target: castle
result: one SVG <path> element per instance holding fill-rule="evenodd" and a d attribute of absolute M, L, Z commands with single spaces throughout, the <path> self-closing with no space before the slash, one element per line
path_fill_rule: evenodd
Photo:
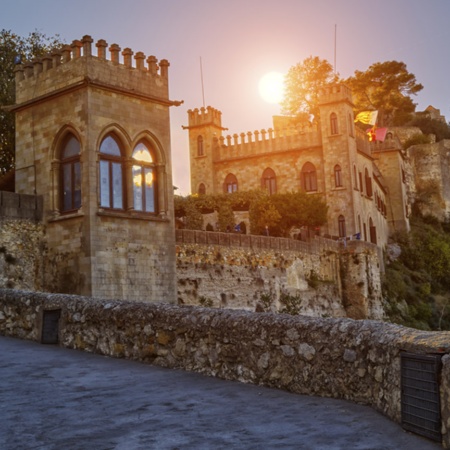
<path fill-rule="evenodd" d="M 402 143 L 414 133 L 421 133 L 419 129 L 389 129 L 384 142 L 369 142 L 366 132 L 355 126 L 351 91 L 342 83 L 321 89 L 319 93 L 320 120 L 291 127 L 288 117 L 273 117 L 274 128 L 266 130 L 224 136 L 220 111 L 210 107 L 188 111 L 188 124 L 191 172 L 191 190 L 197 194 L 231 192 L 238 190 L 266 189 L 269 194 L 300 190 L 313 194 L 321 194 L 328 206 L 328 221 L 321 231 L 322 235 L 335 238 L 357 238 L 385 247 L 390 235 L 396 231 L 409 230 L 409 219 L 415 182 L 431 176 L 436 177 L 440 186 L 446 185 L 444 170 L 430 170 L 430 165 L 444 164 L 441 158 L 427 163 L 427 171 L 415 170 L 424 165 L 423 157 L 412 146 L 411 153 L 404 152 Z M 441 196 L 450 199 L 450 191 Z M 430 149 L 434 156 L 439 149 Z"/>
<path fill-rule="evenodd" d="M 103 39 L 96 42 L 97 54 L 92 53 L 92 37 L 86 36 L 33 62 L 16 65 L 16 105 L 11 109 L 16 114 L 16 152 L 15 191 L 25 199 L 27 194 L 42 197 L 43 222 L 46 235 L 40 270 L 41 289 L 50 292 L 72 293 L 95 297 L 174 302 L 176 286 L 172 175 L 171 164 L 169 107 L 181 104 L 168 98 L 168 61 L 145 56 L 141 51 L 135 54 L 128 47 L 123 50 L 116 44 L 108 45 Z"/>

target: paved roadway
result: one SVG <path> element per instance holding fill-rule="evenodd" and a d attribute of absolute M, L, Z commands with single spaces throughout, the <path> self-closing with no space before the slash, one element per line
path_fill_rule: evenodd
<path fill-rule="evenodd" d="M 0 337 L 0 450 L 44 449 L 55 450 L 152 450 L 252 449 L 371 450 L 438 450 L 440 445 L 407 432 L 371 408 L 340 400 L 303 396 L 272 389 L 207 377 L 197 374 L 163 368 L 15 339 Z"/>

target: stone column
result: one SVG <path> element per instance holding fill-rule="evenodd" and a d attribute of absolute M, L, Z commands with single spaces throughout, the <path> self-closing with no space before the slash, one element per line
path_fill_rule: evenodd
<path fill-rule="evenodd" d="M 144 64 L 145 60 L 145 56 L 143 52 L 137 52 L 135 56 L 136 63 L 136 67 L 137 69 L 142 71 L 145 70 L 145 66 Z"/>
<path fill-rule="evenodd" d="M 122 53 L 122 54 L 124 58 L 124 65 L 129 68 L 133 67 L 132 66 L 132 59 L 133 51 L 129 48 L 125 48 Z"/>
<path fill-rule="evenodd" d="M 119 53 L 121 49 L 118 45 L 119 44 L 112 44 L 109 48 L 111 55 L 111 61 L 115 64 L 119 64 Z"/>
<path fill-rule="evenodd" d="M 83 51 L 83 55 L 86 56 L 91 56 L 92 54 L 92 48 L 91 43 L 92 45 L 93 39 L 88 35 L 84 35 L 82 39 Z"/>
<path fill-rule="evenodd" d="M 156 57 L 152 55 L 147 58 L 148 69 L 151 74 L 156 75 L 158 70 L 157 61 L 158 61 Z"/>
<path fill-rule="evenodd" d="M 97 51 L 97 55 L 99 59 L 106 59 L 106 48 L 108 44 L 107 43 L 105 40 L 100 40 L 96 43 Z"/>

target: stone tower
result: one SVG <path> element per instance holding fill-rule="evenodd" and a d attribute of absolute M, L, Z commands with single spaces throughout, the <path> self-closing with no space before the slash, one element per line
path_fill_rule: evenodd
<path fill-rule="evenodd" d="M 213 172 L 213 165 L 216 155 L 214 155 L 214 143 L 222 134 L 223 128 L 221 122 L 221 112 L 209 106 L 206 108 L 196 109 L 188 111 L 188 126 L 183 128 L 189 130 L 189 141 L 191 168 L 191 192 L 194 194 L 212 194 L 215 190 Z"/>
<path fill-rule="evenodd" d="M 122 50 L 116 43 L 110 46 L 102 39 L 96 43 L 97 55 L 92 55 L 92 37 L 84 36 L 81 40 L 25 65 L 17 65 L 16 73 L 16 192 L 43 196 L 46 233 L 45 264 L 42 283 L 46 291 L 72 293 L 96 297 L 149 301 L 175 301 L 176 285 L 169 112 L 169 107 L 180 103 L 168 99 L 168 61 L 145 56 L 141 51 L 135 54 L 128 48 Z"/>

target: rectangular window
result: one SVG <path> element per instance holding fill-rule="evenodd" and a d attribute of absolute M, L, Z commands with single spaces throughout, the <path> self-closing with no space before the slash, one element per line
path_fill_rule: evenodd
<path fill-rule="evenodd" d="M 122 182 L 123 184 L 122 177 L 122 167 L 120 163 L 112 163 L 112 168 L 113 190 L 113 208 L 119 209 L 123 209 L 123 189 Z"/>
<path fill-rule="evenodd" d="M 155 204 L 154 200 L 155 196 L 154 188 L 153 171 L 151 168 L 144 168 L 145 186 L 145 212 L 155 212 Z"/>
<path fill-rule="evenodd" d="M 109 161 L 100 161 L 100 206 L 108 208 L 111 206 L 110 201 L 110 194 L 109 171 Z"/>

